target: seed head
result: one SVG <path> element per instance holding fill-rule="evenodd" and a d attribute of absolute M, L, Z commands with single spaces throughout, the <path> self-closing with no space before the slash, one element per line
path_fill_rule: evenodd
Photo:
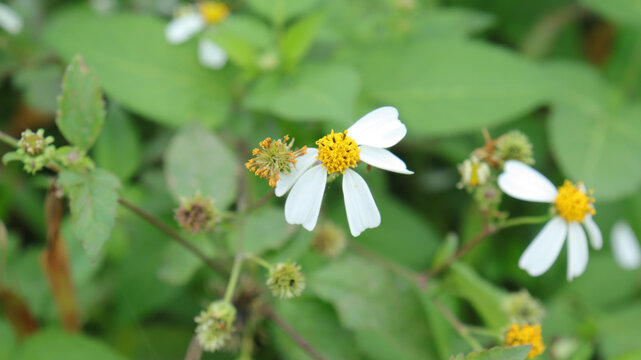
<path fill-rule="evenodd" d="M 198 341 L 203 349 L 212 352 L 217 350 L 224 346 L 231 337 L 233 330 L 233 326 L 236 319 L 236 309 L 231 303 L 221 300 L 212 303 L 195 318 L 195 322 L 197 323 L 196 334 Z"/>
<path fill-rule="evenodd" d="M 175 209 L 175 219 L 185 230 L 191 233 L 196 233 L 213 230 L 215 225 L 219 220 L 217 212 L 214 206 L 214 200 L 208 197 L 204 197 L 198 192 L 193 197 L 181 200 L 181 205 Z"/>
<path fill-rule="evenodd" d="M 282 298 L 288 299 L 299 296 L 305 288 L 305 278 L 300 266 L 293 262 L 287 261 L 288 262 L 278 264 L 270 270 L 269 278 L 266 283 L 271 289 L 273 295 Z"/>
<path fill-rule="evenodd" d="M 517 160 L 527 164 L 534 164 L 533 151 L 533 147 L 528 137 L 518 130 L 514 130 L 500 137 L 497 142 L 495 152 L 495 156 L 499 163 L 503 164 L 506 160 Z"/>
<path fill-rule="evenodd" d="M 540 301 L 532 297 L 527 290 L 523 289 L 524 290 L 508 295 L 502 303 L 502 309 L 510 318 L 512 322 L 517 324 L 540 323 L 545 315 L 545 310 Z"/>
<path fill-rule="evenodd" d="M 287 135 L 282 139 L 274 141 L 269 137 L 259 143 L 260 148 L 255 148 L 252 152 L 253 157 L 244 165 L 251 171 L 261 178 L 269 179 L 269 185 L 274 188 L 277 182 L 280 178 L 279 173 L 288 174 L 296 163 L 296 158 L 306 153 L 307 146 L 292 152 L 293 139 L 288 143 L 290 139 Z"/>

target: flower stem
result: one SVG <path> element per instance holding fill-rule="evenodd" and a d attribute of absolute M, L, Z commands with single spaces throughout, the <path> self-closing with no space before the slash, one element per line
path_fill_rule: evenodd
<path fill-rule="evenodd" d="M 12 147 L 17 148 L 18 146 L 18 141 L 14 138 L 8 134 L 4 132 L 0 131 L 0 141 L 1 141 L 7 144 Z"/>
<path fill-rule="evenodd" d="M 272 265 L 270 263 L 263 259 L 259 257 L 254 255 L 246 254 L 245 257 L 247 259 L 252 260 L 252 261 L 268 270 L 270 270 L 272 269 Z"/>
<path fill-rule="evenodd" d="M 483 349 L 483 347 L 470 333 L 470 328 L 466 325 L 459 321 L 456 317 L 441 301 L 434 297 L 432 299 L 435 305 L 446 319 L 454 328 L 459 334 L 475 351 L 479 351 Z"/>
<path fill-rule="evenodd" d="M 552 218 L 552 215 L 547 214 L 540 216 L 527 216 L 514 218 L 506 220 L 498 225 L 498 229 L 503 229 L 515 226 L 521 225 L 534 224 L 538 224 L 546 222 Z"/>

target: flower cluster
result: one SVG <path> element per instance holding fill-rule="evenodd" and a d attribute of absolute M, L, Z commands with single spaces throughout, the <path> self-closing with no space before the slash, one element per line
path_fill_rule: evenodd
<path fill-rule="evenodd" d="M 221 300 L 212 303 L 194 319 L 197 324 L 196 331 L 196 336 L 199 343 L 204 350 L 211 351 L 215 351 L 223 347 L 231 337 L 233 330 L 233 326 L 236 319 L 236 309 L 232 304 L 226 301 Z"/>
<path fill-rule="evenodd" d="M 533 358 L 543 353 L 545 349 L 541 332 L 541 325 L 521 325 L 512 324 L 509 328 L 505 335 L 505 342 L 507 346 L 532 345 L 532 347 L 528 355 L 528 358 Z"/>
<path fill-rule="evenodd" d="M 213 199 L 203 196 L 198 192 L 193 197 L 181 199 L 181 204 L 175 211 L 175 219 L 185 230 L 193 234 L 205 231 L 211 231 L 219 220 L 219 217 L 215 208 Z"/>
<path fill-rule="evenodd" d="M 255 148 L 252 152 L 253 157 L 244 165 L 257 176 L 268 179 L 270 187 L 276 187 L 277 183 L 280 179 L 281 174 L 289 174 L 296 164 L 297 158 L 306 154 L 307 146 L 297 150 L 292 150 L 294 141 L 286 135 L 282 140 L 278 138 L 275 142 L 270 138 L 265 139 L 259 143 L 260 148 Z"/>
<path fill-rule="evenodd" d="M 29 173 L 34 174 L 49 164 L 54 158 L 56 154 L 56 149 L 53 143 L 55 139 L 51 136 L 44 136 L 44 130 L 39 128 L 35 133 L 28 129 L 21 133 L 21 137 L 18 143 L 18 150 L 8 153 L 3 156 L 3 162 L 7 163 L 11 161 L 22 161 L 24 165 L 24 170 Z"/>

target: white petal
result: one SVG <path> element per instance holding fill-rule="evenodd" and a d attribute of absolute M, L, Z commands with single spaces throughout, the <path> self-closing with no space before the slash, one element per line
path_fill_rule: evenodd
<path fill-rule="evenodd" d="M 550 203 L 554 201 L 558 193 L 556 187 L 543 175 L 531 167 L 521 162 L 513 160 L 508 160 L 504 166 L 504 172 L 499 175 L 498 180 L 498 184 L 502 191 L 515 198 L 522 200 L 534 202 L 545 202 Z"/>
<path fill-rule="evenodd" d="M 165 28 L 165 35 L 168 42 L 172 44 L 178 44 L 186 41 L 205 28 L 206 23 L 202 16 L 197 11 L 192 13 L 177 17 L 171 20 Z"/>
<path fill-rule="evenodd" d="M 12 34 L 17 34 L 21 31 L 23 27 L 23 23 L 22 19 L 19 14 L 12 9 L 12 8 L 5 4 L 0 3 L 0 27 Z"/>
<path fill-rule="evenodd" d="M 620 266 L 626 269 L 633 269 L 638 268 L 641 264 L 641 248 L 637 238 L 628 223 L 619 220 L 613 227 L 611 233 L 612 249 L 616 260 Z"/>
<path fill-rule="evenodd" d="M 300 224 L 309 231 L 313 230 L 318 218 L 327 178 L 327 172 L 321 165 L 317 165 L 306 171 L 294 185 L 286 201 L 285 208 L 285 216 L 288 223 L 293 224 Z"/>
<path fill-rule="evenodd" d="M 571 222 L 569 225 L 568 240 L 568 262 L 567 279 L 570 281 L 579 276 L 584 272 L 587 266 L 589 255 L 586 235 L 580 224 L 576 222 Z"/>
<path fill-rule="evenodd" d="M 405 163 L 399 158 L 389 151 L 385 149 L 364 145 L 359 145 L 360 153 L 360 159 L 366 163 L 381 169 L 403 174 L 413 174 L 414 172 L 408 170 Z"/>
<path fill-rule="evenodd" d="M 343 189 L 346 212 L 351 234 L 356 237 L 362 233 L 365 229 L 374 228 L 380 225 L 381 221 L 381 217 L 371 193 L 364 179 L 356 172 L 348 168 L 343 175 Z"/>
<path fill-rule="evenodd" d="M 599 250 L 602 248 L 603 242 L 601 231 L 591 215 L 587 213 L 587 215 L 583 221 L 583 225 L 584 225 L 587 231 L 591 244 L 594 249 Z"/>
<path fill-rule="evenodd" d="M 387 148 L 396 144 L 406 135 L 407 131 L 406 127 L 398 118 L 399 113 L 397 109 L 390 106 L 385 106 L 372 111 L 362 117 L 348 129 L 348 134 L 358 145 L 368 145 L 381 148 Z"/>
<path fill-rule="evenodd" d="M 303 155 L 297 158 L 296 164 L 294 166 L 291 170 L 289 174 L 281 173 L 279 175 L 280 178 L 277 182 L 275 190 L 275 194 L 279 197 L 285 194 L 294 184 L 306 170 L 314 164 L 317 160 L 316 158 L 318 154 L 317 148 L 308 148 L 306 154 Z"/>
<path fill-rule="evenodd" d="M 552 265 L 559 255 L 568 231 L 568 225 L 566 221 L 557 216 L 550 220 L 539 233 L 526 249 L 519 260 L 519 267 L 527 271 L 532 276 L 538 276 L 546 272 Z"/>
<path fill-rule="evenodd" d="M 213 41 L 205 37 L 204 37 L 199 40 L 198 47 L 198 55 L 200 63 L 204 66 L 215 69 L 220 69 L 226 64 L 228 57 L 225 49 Z"/>

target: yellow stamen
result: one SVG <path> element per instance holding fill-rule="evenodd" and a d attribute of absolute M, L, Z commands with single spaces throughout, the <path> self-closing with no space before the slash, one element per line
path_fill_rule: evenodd
<path fill-rule="evenodd" d="M 532 345 L 532 347 L 528 355 L 528 358 L 533 358 L 543 353 L 545 349 L 543 342 L 540 325 L 525 325 L 521 326 L 514 324 L 510 326 L 510 327 L 505 336 L 505 342 L 507 346 Z"/>
<path fill-rule="evenodd" d="M 345 170 L 351 167 L 355 167 L 360 160 L 360 150 L 357 143 L 347 135 L 347 131 L 340 133 L 335 133 L 332 129 L 331 133 L 320 139 L 316 143 L 318 146 L 318 154 L 317 159 L 321 161 L 323 165 L 329 174 L 336 172 L 344 173 Z"/>
<path fill-rule="evenodd" d="M 583 183 L 578 183 L 576 187 L 572 182 L 566 180 L 563 185 L 558 188 L 558 194 L 555 201 L 555 206 L 559 215 L 568 222 L 582 222 L 587 214 L 591 214 L 594 215 L 596 213 L 592 205 L 595 201 L 592 197 L 588 196 L 591 192 L 587 194 L 583 188 Z"/>
<path fill-rule="evenodd" d="M 219 2 L 209 1 L 199 3 L 198 8 L 201 14 L 205 20 L 208 24 L 217 24 L 221 22 L 227 18 L 230 13 L 230 9 L 226 4 Z"/>

